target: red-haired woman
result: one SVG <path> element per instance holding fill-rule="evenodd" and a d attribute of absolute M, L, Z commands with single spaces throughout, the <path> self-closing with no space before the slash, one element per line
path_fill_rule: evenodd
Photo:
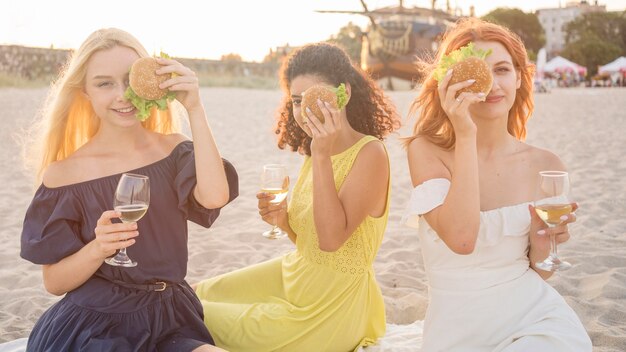
<path fill-rule="evenodd" d="M 535 263 L 547 257 L 550 249 L 549 234 L 554 232 L 558 243 L 569 239 L 567 224 L 576 220 L 574 214 L 568 214 L 561 225 L 548 230 L 531 207 L 540 170 L 564 170 L 565 166 L 555 154 L 523 143 L 526 132 L 525 124 L 533 111 L 532 90 L 533 69 L 521 40 L 506 28 L 475 19 L 461 21 L 446 33 L 437 55 L 437 59 L 473 41 L 476 49 L 493 50 L 486 60 L 492 70 L 494 80 L 489 94 L 464 92 L 455 98 L 456 92 L 475 83 L 471 80 L 449 85 L 451 72 L 438 84 L 430 71 L 412 108 L 412 113 L 420 116 L 408 141 L 408 160 L 414 188 L 405 219 L 408 225 L 417 226 L 429 283 L 430 302 L 425 321 L 423 351 L 591 351 L 590 340 L 578 317 L 559 294 L 543 280 L 552 274 L 536 268 Z"/>

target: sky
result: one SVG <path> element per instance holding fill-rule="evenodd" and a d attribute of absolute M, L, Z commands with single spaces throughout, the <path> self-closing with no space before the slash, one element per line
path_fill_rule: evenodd
<path fill-rule="evenodd" d="M 0 13 L 0 44 L 70 49 L 77 48 L 88 35 L 99 28 L 116 27 L 127 31 L 137 37 L 150 53 L 157 53 L 162 50 L 172 56 L 192 58 L 219 59 L 223 54 L 237 53 L 246 61 L 261 61 L 271 48 L 285 45 L 298 46 L 307 43 L 326 40 L 348 22 L 352 22 L 365 29 L 369 20 L 366 16 L 342 14 L 320 14 L 314 10 L 343 10 L 358 11 L 362 9 L 359 0 L 127 0 L 78 1 L 73 0 L 22 0 L 5 3 Z M 529 12 L 544 8 L 553 8 L 565 5 L 566 0 L 450 0 L 451 7 L 460 7 L 465 14 L 469 13 L 469 7 L 473 4 L 477 16 L 481 16 L 498 7 L 513 7 Z M 626 0 L 600 0 L 598 4 L 607 6 L 607 11 L 626 10 Z M 399 4 L 397 0 L 366 0 L 369 9 Z M 430 7 L 430 1 L 418 0 L 404 0 L 404 7 Z M 436 7 L 445 8 L 446 1 L 438 0 Z"/>

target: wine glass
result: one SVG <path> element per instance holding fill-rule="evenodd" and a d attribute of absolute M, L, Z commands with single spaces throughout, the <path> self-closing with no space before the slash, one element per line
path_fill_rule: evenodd
<path fill-rule="evenodd" d="M 124 173 L 120 179 L 114 197 L 114 210 L 121 213 L 120 220 L 124 223 L 136 222 L 144 216 L 148 209 L 150 200 L 150 189 L 149 178 L 143 175 Z M 126 252 L 126 248 L 121 248 L 114 257 L 108 258 L 104 261 L 111 266 L 135 267 L 137 263 L 129 258 Z"/>
<path fill-rule="evenodd" d="M 540 185 L 537 199 L 534 203 L 535 210 L 541 219 L 551 228 L 556 226 L 562 223 L 561 216 L 570 214 L 572 211 L 572 206 L 569 198 L 570 186 L 569 180 L 567 172 L 559 171 L 540 171 Z M 571 264 L 560 259 L 557 255 L 557 247 L 555 235 L 551 234 L 550 239 L 551 248 L 549 256 L 542 262 L 535 263 L 537 268 L 546 271 L 562 271 L 570 268 Z"/>
<path fill-rule="evenodd" d="M 289 188 L 289 180 L 285 166 L 281 164 L 268 164 L 263 166 L 263 171 L 261 177 L 261 191 L 267 193 L 272 194 L 276 197 L 268 202 L 273 205 L 280 204 L 287 196 Z M 287 236 L 287 233 L 282 230 L 275 224 L 274 224 L 272 229 L 263 233 L 263 236 L 269 239 L 279 239 Z M 276 218 L 275 223 L 277 223 Z"/>

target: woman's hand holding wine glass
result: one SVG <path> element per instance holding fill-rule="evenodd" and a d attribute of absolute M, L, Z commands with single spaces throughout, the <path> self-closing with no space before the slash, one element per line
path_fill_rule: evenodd
<path fill-rule="evenodd" d="M 287 233 L 280 229 L 278 225 L 282 222 L 286 221 L 286 199 L 289 188 L 289 179 L 285 166 L 278 164 L 268 164 L 263 167 L 263 172 L 261 178 L 261 192 L 256 196 L 259 200 L 258 206 L 260 214 L 263 220 L 273 225 L 272 229 L 263 233 L 263 236 L 269 239 L 279 239 L 287 236 Z"/>
<path fill-rule="evenodd" d="M 576 221 L 576 217 L 572 212 L 578 208 L 577 203 L 572 203 L 569 197 L 570 187 L 568 173 L 561 171 L 541 171 L 537 199 L 532 206 L 536 214 L 531 215 L 534 220 L 531 224 L 531 249 L 539 247 L 545 247 L 548 239 L 550 251 L 546 259 L 541 262 L 535 263 L 536 268 L 546 271 L 558 271 L 565 270 L 571 267 L 571 264 L 559 258 L 557 254 L 557 244 L 567 241 L 570 236 L 568 230 L 567 224 Z M 543 221 L 547 227 L 539 230 L 532 224 L 537 224 L 537 217 Z"/>
<path fill-rule="evenodd" d="M 103 260 L 115 254 L 117 250 L 128 247 L 134 244 L 138 235 L 137 226 L 136 222 L 126 223 L 113 223 L 112 219 L 118 218 L 122 215 L 114 210 L 110 210 L 104 212 L 98 220 L 95 230 L 95 238 L 94 243 L 96 252 L 94 256 Z"/>
<path fill-rule="evenodd" d="M 119 213 L 119 217 L 123 224 L 133 224 L 140 220 L 144 216 L 148 209 L 150 201 L 150 185 L 148 176 L 125 173 L 121 177 L 116 190 L 114 198 L 114 206 L 115 212 Z M 115 266 L 132 267 L 136 266 L 137 262 L 132 261 L 128 256 L 126 252 L 126 246 L 122 246 L 114 257 L 105 259 L 106 264 Z M 105 224 L 109 230 L 108 235 L 114 230 L 121 230 L 128 227 L 120 226 L 114 227 L 121 224 Z M 122 232 L 112 234 L 120 237 L 116 240 L 126 242 L 128 233 Z M 110 218 L 107 219 L 103 213 L 104 220 L 110 222 Z"/>

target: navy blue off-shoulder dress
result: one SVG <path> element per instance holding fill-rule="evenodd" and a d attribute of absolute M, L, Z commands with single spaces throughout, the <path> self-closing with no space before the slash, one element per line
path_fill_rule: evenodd
<path fill-rule="evenodd" d="M 130 172 L 149 176 L 151 186 L 151 199 L 148 212 L 138 223 L 139 234 L 134 245 L 127 249 L 128 256 L 139 263 L 133 268 L 111 266 L 103 263 L 96 273 L 81 286 L 68 293 L 42 315 L 35 325 L 29 337 L 27 351 L 123 351 L 188 350 L 202 343 L 214 343 L 203 322 L 203 309 L 194 292 L 185 281 L 188 257 L 187 240 L 187 219 L 208 228 L 219 215 L 220 209 L 207 209 L 198 204 L 192 193 L 196 183 L 193 142 L 182 142 L 165 158 Z M 54 188 L 41 185 L 26 213 L 21 240 L 21 257 L 37 264 L 53 264 L 76 252 L 95 238 L 94 231 L 97 220 L 104 211 L 113 209 L 113 197 L 121 173 L 75 184 Z M 230 203 L 238 194 L 238 177 L 233 165 L 224 160 L 230 191 Z M 167 288 L 162 291 L 138 288 L 140 284 L 153 284 L 157 282 L 168 282 Z"/>

